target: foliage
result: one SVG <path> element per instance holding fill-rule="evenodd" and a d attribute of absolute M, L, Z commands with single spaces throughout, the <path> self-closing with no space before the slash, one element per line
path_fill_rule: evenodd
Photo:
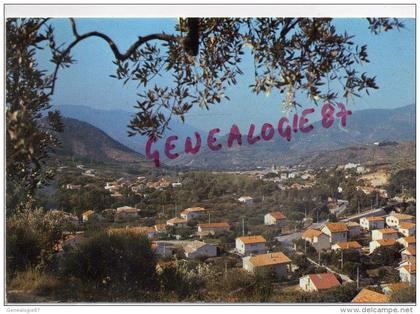
<path fill-rule="evenodd" d="M 387 191 L 390 197 L 393 197 L 398 194 L 403 194 L 406 196 L 415 196 L 416 184 L 416 173 L 415 169 L 404 169 L 399 171 L 392 175 L 387 187 Z"/>
<path fill-rule="evenodd" d="M 31 202 L 37 188 L 46 184 L 53 176 L 53 171 L 44 166 L 49 155 L 58 144 L 55 133 L 63 130 L 59 113 L 55 111 L 50 111 L 50 90 L 54 79 L 44 71 L 37 68 L 36 53 L 41 42 L 47 41 L 52 47 L 55 43 L 52 28 L 44 26 L 48 19 L 12 19 L 6 20 L 6 145 L 7 201 L 6 208 L 10 211 L 15 210 L 16 206 L 23 207 L 27 202 Z M 41 118 L 46 115 L 45 120 Z"/>
<path fill-rule="evenodd" d="M 371 262 L 372 264 L 378 266 L 376 267 L 383 266 L 397 266 L 397 265 L 401 258 L 401 253 L 400 253 L 403 247 L 401 244 L 397 243 L 393 245 L 386 247 L 382 246 L 374 250 L 374 251 L 371 255 Z"/>
<path fill-rule="evenodd" d="M 367 45 L 358 46 L 353 43 L 351 34 L 338 32 L 331 18 L 179 18 L 174 34 L 156 33 L 138 38 L 125 53 L 121 53 L 114 41 L 108 35 L 95 31 L 79 34 L 75 19 L 70 19 L 74 40 L 66 46 L 55 48 L 53 60 L 60 61 L 64 59 L 72 60 L 70 55 L 73 48 L 82 41 L 92 37 L 100 38 L 108 44 L 115 57 L 116 73 L 112 77 L 122 80 L 125 84 L 130 81 L 135 81 L 142 90 L 138 94 L 139 98 L 135 107 L 138 111 L 130 123 L 130 136 L 139 133 L 153 137 L 162 135 L 173 115 L 184 121 L 184 115 L 194 106 L 205 108 L 229 98 L 226 94 L 229 86 L 237 84 L 237 76 L 243 74 L 240 65 L 245 56 L 250 55 L 254 64 L 254 81 L 250 86 L 253 92 L 269 94 L 276 91 L 285 95 L 284 105 L 287 109 L 299 105 L 295 97 L 297 93 L 305 94 L 312 102 L 334 102 L 342 96 L 348 99 L 360 96 L 360 92 L 378 88 L 374 77 L 358 72 L 357 67 L 368 62 Z M 403 27 L 402 23 L 396 19 L 379 19 L 369 18 L 367 25 L 374 34 Z M 173 78 L 172 85 L 160 87 L 158 79 L 164 71 Z M 342 91 L 330 90 L 329 82 L 336 80 L 342 84 Z"/>
<path fill-rule="evenodd" d="M 7 218 L 6 225 L 6 253 L 8 274 L 12 275 L 17 271 L 23 271 L 29 267 L 46 267 L 51 259 L 54 252 L 54 247 L 57 242 L 63 238 L 63 231 L 72 229 L 73 228 L 70 222 L 63 212 L 55 211 L 50 211 L 45 213 L 39 208 L 34 210 L 28 210 L 14 214 Z"/>
<path fill-rule="evenodd" d="M 109 234 L 105 232 L 100 232 L 86 239 L 75 247 L 66 252 L 62 259 L 60 266 L 61 274 L 64 280 L 74 278 L 82 280 L 86 285 L 103 293 L 109 297 L 107 301 L 120 299 L 127 300 L 130 296 L 138 299 L 147 298 L 148 290 L 153 291 L 157 289 L 157 279 L 155 271 L 156 260 L 147 237 L 129 232 L 114 234 Z"/>
<path fill-rule="evenodd" d="M 390 301 L 392 303 L 415 303 L 416 301 L 416 291 L 415 286 L 411 286 L 406 288 L 400 289 L 391 294 Z"/>

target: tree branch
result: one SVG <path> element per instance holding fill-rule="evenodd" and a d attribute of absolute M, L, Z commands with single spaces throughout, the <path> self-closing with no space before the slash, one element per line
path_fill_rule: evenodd
<path fill-rule="evenodd" d="M 159 40 L 169 42 L 175 42 L 179 41 L 183 38 L 179 36 L 175 36 L 163 33 L 156 33 L 141 37 L 140 35 L 137 41 L 132 44 L 125 53 L 121 53 L 117 46 L 111 38 L 105 34 L 95 31 L 90 32 L 80 35 L 77 30 L 76 24 L 73 18 L 70 18 L 70 21 L 73 34 L 76 39 L 61 53 L 61 61 L 70 54 L 71 50 L 80 42 L 90 37 L 97 37 L 102 39 L 107 42 L 115 57 L 119 61 L 124 61 L 128 59 L 140 46 L 150 41 L 155 40 Z M 54 72 L 50 95 L 54 94 L 55 83 L 61 62 L 57 62 Z"/>

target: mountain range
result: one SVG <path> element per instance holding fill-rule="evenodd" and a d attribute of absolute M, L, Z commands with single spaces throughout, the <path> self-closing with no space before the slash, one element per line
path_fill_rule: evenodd
<path fill-rule="evenodd" d="M 323 128 L 320 121 L 313 123 L 314 129 L 306 134 L 294 133 L 290 142 L 277 135 L 270 141 L 260 141 L 253 145 L 247 145 L 245 140 L 242 146 L 234 145 L 229 151 L 224 146 L 221 151 L 213 152 L 205 146 L 206 133 L 186 124 L 173 120 L 170 126 L 173 130 L 166 133 L 165 138 L 175 133 L 179 138 L 177 146 L 181 146 L 187 136 L 193 137 L 195 131 L 199 132 L 203 139 L 203 146 L 200 152 L 195 155 L 189 154 L 182 154 L 177 159 L 165 160 L 165 164 L 171 166 L 217 170 L 233 170 L 254 168 L 259 166 L 284 165 L 309 162 L 316 163 L 317 161 L 329 159 L 334 160 L 338 159 L 325 152 L 336 151 L 340 156 L 340 161 L 351 155 L 352 150 L 357 151 L 367 158 L 367 154 L 373 150 L 365 145 L 383 141 L 415 141 L 415 104 L 393 109 L 367 109 L 354 112 L 347 120 L 347 124 L 345 128 L 340 127 L 337 120 L 330 129 Z M 139 135 L 132 137 L 127 136 L 127 125 L 132 113 L 121 110 L 101 110 L 88 107 L 67 105 L 57 107 L 65 117 L 70 117 L 87 122 L 102 130 L 114 140 L 120 142 L 126 146 L 126 151 L 119 146 L 123 158 L 134 158 L 134 152 L 143 153 L 147 138 Z M 153 146 L 162 152 L 165 140 L 160 140 Z M 413 143 L 404 145 L 404 153 L 413 152 L 409 147 L 414 147 Z M 218 139 L 219 143 L 226 143 L 227 135 Z M 145 158 L 138 153 L 136 158 Z M 82 148 L 78 148 L 80 154 L 83 150 Z M 384 152 L 384 148 L 376 148 Z M 397 149 L 394 147 L 387 150 Z M 243 130 L 244 134 L 248 130 Z M 117 144 L 113 143 L 113 148 Z"/>
<path fill-rule="evenodd" d="M 305 161 L 316 153 L 340 150 L 347 147 L 357 147 L 384 141 L 415 141 L 415 104 L 394 109 L 369 109 L 354 112 L 347 120 L 346 128 L 341 127 L 337 120 L 330 129 L 323 128 L 320 121 L 313 123 L 314 129 L 308 133 L 293 133 L 290 143 L 280 136 L 275 135 L 271 141 L 260 141 L 256 144 L 252 145 L 247 144 L 245 138 L 241 146 L 235 145 L 230 149 L 223 148 L 215 153 L 205 146 L 197 155 L 184 154 L 176 159 L 165 161 L 169 166 L 187 166 L 191 168 L 230 170 L 237 170 L 253 168 L 260 166 L 266 167 L 274 164 L 279 165 L 290 165 Z M 227 136 L 218 139 L 218 143 L 227 143 Z"/>

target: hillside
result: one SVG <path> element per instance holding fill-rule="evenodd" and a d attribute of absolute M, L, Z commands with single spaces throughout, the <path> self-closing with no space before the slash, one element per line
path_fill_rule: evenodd
<path fill-rule="evenodd" d="M 128 124 L 133 114 L 134 113 L 122 110 L 103 110 L 80 105 L 60 105 L 55 108 L 61 112 L 62 116 L 75 119 L 86 122 L 102 130 L 112 138 L 117 141 L 123 144 L 129 148 L 139 153 L 144 154 L 146 142 L 148 138 L 145 136 L 137 135 L 132 137 L 128 137 Z M 170 130 L 167 130 L 165 136 L 169 136 L 175 134 L 182 140 L 194 133 L 196 131 L 204 135 L 204 132 L 172 118 L 169 125 Z M 154 146 L 161 149 L 164 145 L 164 143 L 160 142 Z"/>
<path fill-rule="evenodd" d="M 372 109 L 358 111 L 348 118 L 346 128 L 340 128 L 337 122 L 329 129 L 324 129 L 319 121 L 314 123 L 314 130 L 307 134 L 297 133 L 292 135 L 292 140 L 288 142 L 276 135 L 273 140 L 266 142 L 261 141 L 252 146 L 245 143 L 241 147 L 235 146 L 230 150 L 224 148 L 218 152 L 210 151 L 206 146 L 197 155 L 183 154 L 179 158 L 167 161 L 167 165 L 173 165 L 205 169 L 221 169 L 226 170 L 254 168 L 260 166 L 270 166 L 274 164 L 283 165 L 298 164 L 306 160 L 312 160 L 312 162 L 326 163 L 329 159 L 334 160 L 333 156 L 325 152 L 351 147 L 341 153 L 337 153 L 337 159 L 353 161 L 353 157 L 368 161 L 370 152 L 365 145 L 381 141 L 415 141 L 415 104 L 403 107 L 391 110 L 383 109 Z M 218 139 L 220 143 L 226 143 L 226 137 Z M 354 155 L 355 147 L 363 147 Z M 394 148 L 378 148 L 382 151 Z M 396 155 L 398 158 L 398 151 L 395 151 Z"/>
<path fill-rule="evenodd" d="M 108 136 L 105 132 L 88 123 L 70 118 L 63 118 L 63 122 L 65 126 L 64 132 L 58 135 L 62 145 L 57 151 L 57 155 L 63 157 L 69 157 L 79 159 L 86 159 L 94 161 L 107 162 L 143 163 L 141 164 L 149 167 L 152 165 L 150 161 L 146 160 L 142 155 L 132 150 Z"/>

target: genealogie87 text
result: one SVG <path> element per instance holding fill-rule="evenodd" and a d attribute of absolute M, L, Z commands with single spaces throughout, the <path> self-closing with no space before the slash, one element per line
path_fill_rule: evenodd
<path fill-rule="evenodd" d="M 226 145 L 229 150 L 235 142 L 240 146 L 246 141 L 250 145 L 256 144 L 260 141 L 270 141 L 276 134 L 290 142 L 292 137 L 292 132 L 299 132 L 306 133 L 310 132 L 314 129 L 314 125 L 309 123 L 308 117 L 315 112 L 314 108 L 303 109 L 301 114 L 295 113 L 291 120 L 284 116 L 279 119 L 277 126 L 268 123 L 264 123 L 258 133 L 255 125 L 251 124 L 246 135 L 241 133 L 240 129 L 236 124 L 232 124 L 227 139 Z M 166 138 L 164 152 L 167 157 L 171 159 L 176 159 L 180 154 L 180 147 L 187 154 L 197 154 L 204 144 L 202 142 L 205 140 L 209 150 L 216 151 L 223 149 L 223 144 L 219 142 L 215 135 L 222 131 L 218 128 L 214 128 L 209 131 L 206 139 L 201 139 L 201 135 L 197 132 L 194 132 L 194 140 L 190 137 L 186 138 L 184 143 L 179 143 L 177 135 L 172 135 Z M 329 103 L 325 103 L 321 108 L 322 124 L 323 128 L 330 128 L 334 123 L 336 118 L 343 128 L 346 126 L 347 116 L 353 114 L 349 109 L 348 111 L 343 103 L 338 103 L 336 107 Z M 153 159 L 156 167 L 160 167 L 160 152 L 152 147 L 158 139 L 151 136 L 146 144 L 146 158 Z"/>

